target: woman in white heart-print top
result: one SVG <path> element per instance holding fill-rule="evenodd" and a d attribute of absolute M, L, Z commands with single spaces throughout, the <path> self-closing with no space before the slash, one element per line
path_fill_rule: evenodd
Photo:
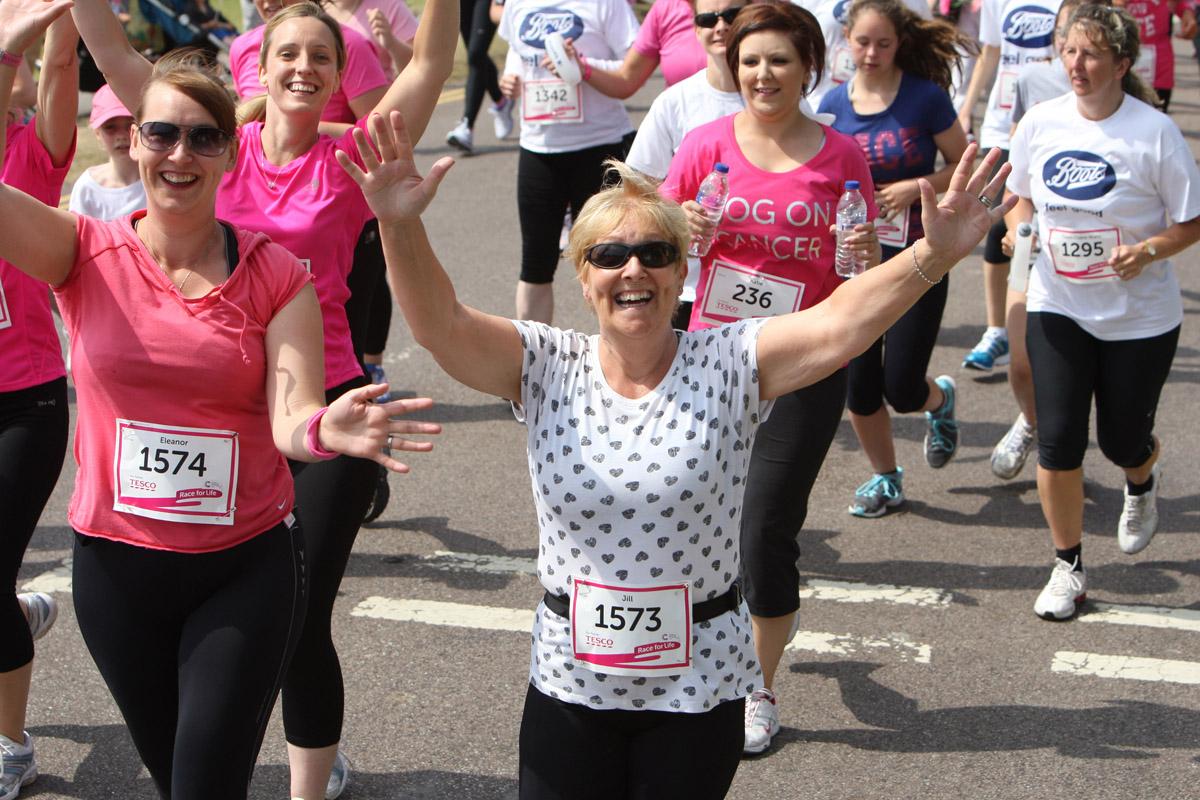
<path fill-rule="evenodd" d="M 1028 284 L 1026 345 L 1032 370 L 1038 425 L 1038 490 L 1057 556 L 1050 579 L 1034 604 L 1035 614 L 1048 620 L 1073 617 L 1088 588 L 1080 550 L 1084 501 L 1082 463 L 1088 440 L 1088 420 L 1094 395 L 1097 414 L 1097 438 L 1103 455 L 1124 471 L 1125 501 L 1117 532 L 1119 548 L 1130 555 L 1145 548 L 1157 530 L 1161 445 L 1152 432 L 1159 396 L 1170 370 L 1183 317 L 1180 290 L 1170 257 L 1200 239 L 1200 172 L 1177 125 L 1150 105 L 1155 97 L 1132 70 L 1139 53 L 1137 23 L 1123 10 L 1085 3 L 1068 18 L 1062 54 L 1073 92 L 1037 105 L 1022 119 L 1013 136 L 1009 190 L 1021 199 L 1008 217 L 1009 227 L 1029 221 L 1036 208 L 1041 249 Z"/>
<path fill-rule="evenodd" d="M 422 180 L 401 117 L 371 120 L 379 158 L 361 141 L 363 170 L 341 156 L 380 222 L 390 283 L 414 336 L 452 377 L 480 391 L 510 399 L 528 430 L 528 464 L 539 528 L 538 576 L 546 593 L 535 617 L 520 746 L 520 795 L 527 800 L 650 797 L 721 798 L 727 792 L 742 754 L 745 698 L 762 680 L 751 643 L 748 615 L 736 589 L 742 497 L 756 431 L 777 397 L 822 379 L 872 342 L 979 240 L 1000 210 L 990 211 L 976 199 L 999 153 L 992 154 L 968 181 L 974 147 L 968 151 L 939 207 L 929 183 L 922 185 L 925 238 L 892 260 L 841 286 L 828 300 L 806 311 L 683 333 L 670 326 L 687 271 L 684 253 L 691 235 L 683 211 L 634 170 L 612 161 L 621 183 L 601 191 L 585 205 L 566 248 L 601 331 L 593 336 L 493 316 L 461 304 L 429 243 L 420 219 L 452 161 L 442 158 Z"/>

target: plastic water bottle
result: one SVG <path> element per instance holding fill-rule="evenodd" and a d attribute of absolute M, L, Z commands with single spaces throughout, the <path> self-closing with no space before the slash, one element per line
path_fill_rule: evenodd
<path fill-rule="evenodd" d="M 702 182 L 696 197 L 696 201 L 713 224 L 713 232 L 708 236 L 693 236 L 689 245 L 688 256 L 701 257 L 707 255 L 715 238 L 717 226 L 721 218 L 729 193 L 728 174 L 729 168 L 725 163 L 717 162 L 712 171 Z"/>
<path fill-rule="evenodd" d="M 1011 290 L 1019 292 L 1026 292 L 1032 257 L 1032 227 L 1030 223 L 1024 222 L 1018 225 L 1013 254 L 1011 258 L 1008 285 Z"/>
<path fill-rule="evenodd" d="M 856 225 L 863 224 L 867 222 L 867 206 L 859 190 L 859 181 L 850 180 L 845 182 L 845 191 L 838 203 L 836 213 L 836 223 L 837 243 L 835 259 L 835 272 L 843 278 L 850 278 L 865 271 L 865 261 L 848 248 L 844 243 L 845 237 L 852 233 Z"/>

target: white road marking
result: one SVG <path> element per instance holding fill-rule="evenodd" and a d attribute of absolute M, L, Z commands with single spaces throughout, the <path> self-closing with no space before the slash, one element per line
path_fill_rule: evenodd
<path fill-rule="evenodd" d="M 401 621 L 418 622 L 431 625 L 522 632 L 528 634 L 532 628 L 534 613 L 532 609 L 515 609 L 433 601 L 398 599 L 373 596 L 362 601 L 351 611 L 351 615 Z"/>
<path fill-rule="evenodd" d="M 840 634 L 806 631 L 799 631 L 787 646 L 785 650 L 801 650 L 821 654 L 841 656 L 858 656 L 877 653 L 882 650 L 889 650 L 900 656 L 902 660 L 911 661 L 915 663 L 927 664 L 931 662 L 932 649 L 930 645 L 914 642 L 906 634 L 894 633 L 882 638 L 863 637 L 851 634 Z"/>
<path fill-rule="evenodd" d="M 1082 652 L 1060 651 L 1055 654 L 1050 669 L 1055 672 L 1084 676 L 1157 682 L 1166 682 L 1195 685 L 1200 684 L 1200 663 L 1194 662 L 1139 657 L 1106 655 Z"/>
<path fill-rule="evenodd" d="M 947 607 L 953 597 L 949 591 L 933 588 L 847 582 L 810 578 L 800 591 L 800 598 L 847 603 L 881 602 L 926 607 Z M 485 555 L 448 551 L 436 551 L 431 555 L 422 557 L 421 561 L 426 565 L 440 570 L 456 572 L 477 572 L 491 574 L 536 574 L 536 560 L 531 558 Z"/>
<path fill-rule="evenodd" d="M 60 566 L 39 575 L 22 585 L 22 591 L 31 592 L 62 593 L 72 593 L 72 575 L 71 558 L 63 559 Z"/>
<path fill-rule="evenodd" d="M 1157 628 L 1164 628 L 1200 632 L 1200 611 L 1192 609 L 1180 609 L 1150 606 L 1136 606 L 1100 603 L 1094 603 L 1091 609 L 1078 617 L 1078 621 L 1130 625 Z"/>

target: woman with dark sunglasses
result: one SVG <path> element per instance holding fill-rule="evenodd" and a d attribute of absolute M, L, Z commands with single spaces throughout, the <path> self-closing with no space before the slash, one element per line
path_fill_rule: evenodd
<path fill-rule="evenodd" d="M 940 207 L 929 184 L 923 185 L 925 238 L 892 260 L 852 280 L 815 308 L 795 314 L 739 320 L 691 333 L 674 330 L 670 323 L 687 270 L 683 254 L 691 235 L 686 215 L 638 172 L 613 162 L 621 182 L 590 198 L 573 229 L 566 256 L 574 263 L 585 300 L 596 313 L 599 334 L 589 335 L 490 315 L 462 304 L 430 245 L 420 219 L 453 161 L 442 158 L 422 180 L 401 117 L 371 120 L 378 157 L 358 131 L 361 167 L 341 156 L 380 221 L 392 289 L 414 335 L 450 376 L 477 390 L 508 399 L 527 428 L 528 464 L 539 528 L 538 576 L 545 593 L 534 620 L 528 687 L 519 739 L 521 800 L 682 797 L 706 800 L 725 797 L 742 755 L 745 696 L 762 684 L 747 613 L 737 589 L 740 523 L 755 435 L 779 398 L 827 376 L 873 341 L 975 244 L 1002 209 L 990 210 L 977 200 L 995 160 L 991 155 L 968 180 L 974 149 L 965 156 Z"/>
<path fill-rule="evenodd" d="M 265 26 L 258 71 L 267 91 L 261 118 L 246 121 L 236 129 L 237 144 L 216 196 L 218 216 L 249 230 L 263 232 L 302 261 L 313 275 L 324 336 L 324 386 L 327 401 L 369 383 L 355 354 L 345 307 L 355 244 L 370 214 L 359 190 L 336 163 L 336 152 L 354 150 L 348 133 L 337 140 L 319 133 L 318 125 L 347 60 L 339 24 L 314 4 L 303 2 L 283 9 Z M 342 792 L 349 764 L 339 752 L 344 710 L 342 670 L 330 631 L 333 604 L 360 525 L 375 490 L 378 468 L 371 459 L 343 457 L 312 464 L 293 463 L 299 517 L 306 553 L 307 604 L 304 627 L 283 683 L 282 704 L 291 771 L 291 796 L 311 799 Z M 426 127 L 453 62 L 458 0 L 428 0 L 414 42 L 414 56 L 376 107 L 382 112 L 397 108 L 412 116 L 418 134 Z M 146 83 L 151 66 L 130 47 L 104 0 L 76 0 L 74 12 L 83 36 L 118 96 L 134 104 Z"/>
<path fill-rule="evenodd" d="M 265 237 L 216 220 L 217 187 L 239 157 L 234 107 L 223 85 L 188 62 L 185 56 L 160 60 L 130 107 L 138 109 L 130 147 L 147 191 L 147 209 L 110 223 L 57 211 L 8 186 L 0 186 L 0 257 L 52 288 L 69 328 L 78 409 L 76 486 L 67 515 L 76 533 L 73 563 L 74 606 L 81 632 L 161 796 L 175 798 L 245 798 L 264 728 L 304 623 L 308 552 L 293 514 L 293 485 L 286 458 L 310 463 L 340 454 L 373 460 L 399 472 L 408 468 L 379 452 L 383 442 L 414 451 L 430 448 L 399 438 L 409 432 L 436 432 L 436 425 L 390 421 L 388 417 L 431 405 L 428 400 L 374 404 L 383 387 L 364 386 L 324 406 L 320 312 L 311 276 L 291 254 Z M 4 0 L 6 47 L 35 25 L 43 0 Z M 6 94 L 12 74 L 0 69 L 0 96 Z"/>
<path fill-rule="evenodd" d="M 64 365 L 45 285 L 24 274 L 0 254 L 0 642 L 0 763 L 0 798 L 15 798 L 21 787 L 35 780 L 38 773 L 32 737 L 25 731 L 27 699 L 30 691 L 35 640 L 47 632 L 58 614 L 54 598 L 42 593 L 17 595 L 15 587 L 25 552 L 60 474 L 68 437 L 68 399 Z M 0 113 L 26 100 L 14 98 L 13 85 L 25 64 L 25 50 L 47 29 L 37 101 L 38 113 L 28 125 L 0 119 L 0 142 L 10 141 L 8 149 L 0 145 L 0 182 L 50 207 L 57 206 L 74 153 L 78 88 L 77 37 L 64 3 L 45 3 L 21 25 L 21 10 L 6 0 L 0 6 Z"/>
<path fill-rule="evenodd" d="M 830 295 L 842 282 L 834 270 L 835 238 L 832 231 L 837 203 L 847 180 L 859 180 L 871 217 L 875 216 L 869 168 L 856 142 L 807 116 L 800 109 L 807 87 L 820 80 L 825 48 L 818 24 L 810 13 L 790 3 L 761 2 L 744 8 L 725 37 L 727 63 L 742 93 L 745 110 L 694 129 L 684 139 L 662 187 L 663 194 L 682 203 L 696 234 L 711 231 L 711 225 L 694 200 L 701 182 L 717 161 L 729 164 L 730 196 L 712 248 L 704 258 L 689 330 L 698 330 L 739 320 L 781 315 L 811 307 Z M 757 658 L 763 669 L 763 682 L 749 695 L 745 720 L 745 747 L 748 754 L 765 752 L 779 727 L 779 705 L 773 688 L 775 672 L 794 629 L 799 601 L 798 536 L 806 518 L 808 497 L 840 421 L 846 394 L 846 370 L 838 368 L 817 382 L 781 396 L 754 449 L 750 465 L 741 544 L 742 580 L 753 623 Z M 851 244 L 868 263 L 879 263 L 879 246 L 870 222 L 850 237 Z"/>

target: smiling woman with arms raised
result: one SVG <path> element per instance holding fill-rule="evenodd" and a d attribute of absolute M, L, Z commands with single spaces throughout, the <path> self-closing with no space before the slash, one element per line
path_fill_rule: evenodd
<path fill-rule="evenodd" d="M 534 620 L 530 675 L 520 741 L 520 795 L 524 800 L 550 798 L 724 797 L 742 755 L 744 697 L 762 680 L 751 643 L 748 613 L 736 590 L 740 512 L 750 448 L 775 398 L 823 378 L 870 344 L 977 243 L 1000 212 L 978 201 L 996 153 L 969 177 L 975 149 L 969 148 L 939 206 L 929 182 L 921 181 L 925 237 L 891 260 L 842 286 L 825 301 L 806 311 L 685 333 L 672 329 L 671 320 L 686 271 L 687 222 L 680 208 L 625 166 L 616 164 L 622 183 L 596 194 L 582 209 L 567 250 L 601 331 L 591 336 L 486 314 L 461 303 L 427 238 L 420 219 L 452 161 L 441 159 L 424 179 L 417 173 L 401 117 L 371 119 L 381 158 L 373 154 L 359 131 L 362 168 L 338 157 L 359 182 L 381 225 L 391 284 L 415 337 L 450 375 L 469 387 L 513 401 L 516 414 L 528 427 L 529 469 L 539 527 L 538 576 L 546 593 Z M 987 187 L 994 193 L 1007 169 Z"/>

